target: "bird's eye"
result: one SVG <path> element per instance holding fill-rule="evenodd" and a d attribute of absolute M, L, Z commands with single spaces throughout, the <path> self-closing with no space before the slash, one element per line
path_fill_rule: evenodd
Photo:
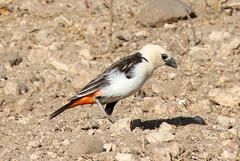
<path fill-rule="evenodd" d="M 168 58 L 168 55 L 164 54 L 162 54 L 162 59 L 164 60 Z"/>

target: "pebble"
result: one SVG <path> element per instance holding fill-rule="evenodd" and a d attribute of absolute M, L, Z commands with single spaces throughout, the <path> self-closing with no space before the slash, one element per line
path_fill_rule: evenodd
<path fill-rule="evenodd" d="M 48 60 L 49 64 L 53 65 L 57 70 L 62 70 L 68 72 L 69 72 L 69 66 L 68 65 L 61 62 L 60 62 L 54 58 L 52 57 L 51 56 Z"/>
<path fill-rule="evenodd" d="M 35 154 L 31 154 L 30 156 L 30 160 L 35 160 L 39 159 L 39 155 L 34 153 Z"/>
<path fill-rule="evenodd" d="M 110 152 L 115 150 L 116 148 L 116 144 L 108 143 L 106 144 L 104 144 L 103 147 L 104 148 L 106 152 Z"/>
<path fill-rule="evenodd" d="M 54 41 L 54 39 L 50 34 L 48 30 L 41 30 L 35 34 L 35 39 L 41 44 L 45 45 L 49 45 L 53 43 Z"/>
<path fill-rule="evenodd" d="M 29 102 L 30 101 L 24 98 L 21 99 L 17 101 L 17 106 L 15 108 L 16 113 L 21 114 L 19 113 L 23 114 L 25 112 L 29 112 L 32 108 L 32 107 Z"/>
<path fill-rule="evenodd" d="M 207 50 L 201 47 L 196 47 L 198 46 L 191 48 L 191 49 L 189 53 L 189 54 L 191 57 L 191 61 L 194 62 L 199 62 L 210 61 L 210 59 L 209 54 Z"/>
<path fill-rule="evenodd" d="M 164 90 L 164 88 L 162 87 L 160 82 L 156 81 L 154 82 L 152 82 L 152 89 L 154 93 L 159 94 L 163 92 Z"/>
<path fill-rule="evenodd" d="M 92 60 L 94 58 L 91 50 L 87 48 L 83 49 L 82 48 L 79 52 L 80 57 L 83 57 L 83 59 L 88 60 Z"/>
<path fill-rule="evenodd" d="M 19 81 L 12 80 L 8 80 L 5 87 L 4 86 L 4 90 L 5 94 L 11 94 L 15 96 L 19 95 L 28 91 L 28 87 L 26 85 Z"/>
<path fill-rule="evenodd" d="M 63 50 L 61 49 L 63 49 L 63 45 L 64 44 L 55 42 L 51 44 L 48 48 L 53 51 Z"/>
<path fill-rule="evenodd" d="M 48 151 L 47 154 L 53 158 L 53 159 L 57 157 L 57 154 L 50 151 Z"/>
<path fill-rule="evenodd" d="M 222 154 L 222 157 L 227 160 L 234 160 L 236 157 L 236 155 L 226 150 L 224 150 Z"/>
<path fill-rule="evenodd" d="M 229 117 L 223 116 L 218 116 L 217 121 L 218 119 L 219 124 L 226 128 L 230 127 L 231 125 L 231 121 Z"/>
<path fill-rule="evenodd" d="M 168 151 L 170 155 L 171 154 L 172 157 L 175 158 L 176 158 L 182 154 L 183 154 L 184 150 L 185 150 L 183 146 L 182 145 L 177 143 L 174 143 L 165 150 Z"/>
<path fill-rule="evenodd" d="M 116 134 L 119 135 L 123 134 L 124 133 L 130 133 L 131 131 L 131 120 L 132 122 L 131 118 L 127 117 L 125 118 L 119 119 L 117 122 L 111 125 L 110 130 L 111 132 Z"/>
<path fill-rule="evenodd" d="M 135 155 L 131 154 L 117 153 L 117 155 L 115 157 L 116 160 L 119 161 L 140 161 L 140 159 Z"/>
<path fill-rule="evenodd" d="M 234 86 L 230 89 L 229 90 L 230 92 L 234 94 L 239 96 L 240 98 L 240 84 Z"/>
<path fill-rule="evenodd" d="M 133 34 L 133 40 L 134 38 L 141 39 L 146 39 L 149 34 L 146 30 L 142 30 L 140 31 L 139 31 Z"/>
<path fill-rule="evenodd" d="M 103 151 L 103 144 L 101 140 L 94 136 L 90 136 L 90 135 L 88 136 L 82 136 L 79 140 L 75 141 L 72 145 L 70 145 L 67 151 L 68 154 L 73 155 L 89 154 L 94 153 L 99 153 Z"/>
<path fill-rule="evenodd" d="M 155 0 L 151 2 L 144 7 L 143 8 L 137 16 L 137 19 L 139 23 L 145 26 L 155 27 L 158 26 L 162 26 L 165 22 L 169 22 L 170 23 L 173 21 L 175 21 L 182 18 L 187 17 L 187 11 L 189 12 L 192 17 L 194 17 L 194 12 L 189 6 L 184 3 L 177 0 L 167 0 L 169 1 L 163 0 Z"/>
<path fill-rule="evenodd" d="M 234 52 L 235 49 L 237 53 L 239 50 L 236 49 L 239 48 L 240 44 L 240 38 L 236 37 L 238 38 L 232 38 L 231 41 L 227 41 L 227 43 L 223 44 L 220 50 L 220 55 L 218 56 L 224 57 L 222 56 L 226 57 L 231 55 L 232 54 L 236 54 L 232 52 Z"/>
<path fill-rule="evenodd" d="M 188 108 L 191 112 L 200 114 L 201 113 L 210 113 L 212 111 L 209 100 L 205 99 L 204 99 L 200 101 L 190 105 Z"/>
<path fill-rule="evenodd" d="M 165 149 L 161 148 L 154 148 L 153 151 L 153 158 L 156 158 L 160 161 L 172 161 L 172 157 L 171 157 L 170 153 L 166 152 Z"/>
<path fill-rule="evenodd" d="M 231 80 L 231 78 L 224 75 L 220 76 L 218 81 L 219 85 L 225 85 L 225 84 L 230 82 Z"/>
<path fill-rule="evenodd" d="M 173 140 L 174 136 L 173 134 L 167 131 L 162 131 L 164 130 L 157 132 L 152 132 L 147 134 L 146 137 L 146 138 L 149 143 L 153 143 L 166 142 L 172 140 Z"/>
<path fill-rule="evenodd" d="M 13 36 L 12 34 L 11 41 L 22 41 L 26 36 L 27 35 L 26 32 L 21 29 L 18 29 L 18 28 L 12 32 Z"/>
<path fill-rule="evenodd" d="M 160 126 L 159 128 L 159 132 L 163 131 L 173 133 L 173 132 L 175 128 L 173 128 L 173 126 L 165 122 L 163 122 Z"/>
<path fill-rule="evenodd" d="M 44 62 L 50 58 L 49 54 L 49 50 L 45 49 L 41 49 L 43 48 L 39 49 L 32 49 L 29 53 L 27 57 L 28 60 L 33 63 L 36 63 L 37 62 L 38 64 L 40 59 L 43 63 Z"/>
<path fill-rule="evenodd" d="M 29 141 L 28 146 L 26 148 L 28 151 L 32 148 L 37 148 L 38 146 L 42 146 L 41 145 L 40 141 L 36 140 L 34 141 Z"/>
<path fill-rule="evenodd" d="M 209 99 L 214 102 L 227 107 L 231 107 L 231 108 L 235 106 L 239 106 L 238 105 L 240 102 L 240 97 L 234 94 L 227 90 L 216 88 L 211 90 L 210 90 L 208 94 Z"/>
<path fill-rule="evenodd" d="M 9 62 L 11 66 L 18 65 L 22 62 L 22 59 L 18 54 L 14 53 L 10 53 L 12 54 L 7 54 L 3 57 L 3 61 Z"/>
<path fill-rule="evenodd" d="M 217 42 L 223 40 L 227 40 L 231 38 L 231 34 L 228 32 L 222 32 L 216 31 L 212 31 L 209 35 L 208 37 L 210 41 L 216 41 Z"/>

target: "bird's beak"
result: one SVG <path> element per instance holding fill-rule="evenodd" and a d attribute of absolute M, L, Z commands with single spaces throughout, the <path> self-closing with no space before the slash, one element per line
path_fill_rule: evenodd
<path fill-rule="evenodd" d="M 165 60 L 165 65 L 175 68 L 177 68 L 177 65 L 174 59 L 172 58 L 170 59 Z"/>

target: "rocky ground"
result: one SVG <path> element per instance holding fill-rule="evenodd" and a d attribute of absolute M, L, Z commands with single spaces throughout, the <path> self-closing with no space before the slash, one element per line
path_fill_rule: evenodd
<path fill-rule="evenodd" d="M 130 160 L 134 161 L 171 160 L 239 160 L 240 114 L 240 10 L 239 1 L 227 1 L 223 2 L 211 0 L 184 0 L 195 12 L 198 17 L 188 20 L 183 20 L 153 28 L 140 25 L 136 18 L 141 9 L 150 1 L 126 0 L 113 2 L 113 31 L 111 43 L 108 36 L 109 16 L 109 5 L 106 1 L 44 0 L 23 0 L 19 1 L 9 0 L 0 0 L 0 97 L 0 160 Z M 175 69 L 166 67 L 157 69 L 139 93 L 121 101 L 117 104 L 113 113 L 113 117 L 123 117 L 117 123 L 112 124 L 106 119 L 101 119 L 94 117 L 102 114 L 97 105 L 88 105 L 68 110 L 54 119 L 49 121 L 49 115 L 61 106 L 87 83 L 114 62 L 125 56 L 132 54 L 148 43 L 158 44 L 169 50 L 174 56 L 179 68 Z"/>

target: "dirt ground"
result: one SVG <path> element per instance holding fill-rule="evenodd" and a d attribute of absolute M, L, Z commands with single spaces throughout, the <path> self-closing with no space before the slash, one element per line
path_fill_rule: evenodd
<path fill-rule="evenodd" d="M 224 7 L 221 12 L 209 1 L 183 0 L 196 11 L 197 18 L 189 20 L 183 20 L 156 28 L 143 27 L 136 22 L 136 16 L 149 1 L 130 0 L 114 1 L 113 6 L 113 30 L 111 46 L 109 47 L 108 29 L 109 21 L 109 10 L 106 1 L 44 0 L 6 0 L 0 0 L 0 7 L 0 77 L 0 160 L 115 160 L 116 154 L 130 154 L 139 160 L 240 160 L 239 150 L 240 146 L 240 104 L 239 100 L 240 92 L 240 13 L 239 6 Z M 141 126 L 135 125 L 131 132 L 119 133 L 111 129 L 111 123 L 105 118 L 99 119 L 94 116 L 102 114 L 97 105 L 88 105 L 68 110 L 50 121 L 49 115 L 63 105 L 87 83 L 114 62 L 127 55 L 133 54 L 148 43 L 158 44 L 164 47 L 172 53 L 178 65 L 178 69 L 164 67 L 157 69 L 144 86 L 140 92 L 119 102 L 116 106 L 112 116 L 117 117 L 130 118 L 135 122 L 141 121 Z M 87 135 L 97 136 L 106 145 L 110 145 L 112 149 L 104 152 L 80 155 L 69 155 L 68 150 L 70 145 L 80 138 Z M 151 143 L 147 138 L 148 134 L 158 131 L 162 122 L 166 122 L 173 127 L 172 133 L 175 137 L 169 141 Z M 226 93 L 213 95 L 210 91 L 219 89 Z M 176 146 L 177 150 L 165 150 Z M 200 42 L 194 47 L 194 40 Z M 238 3 L 238 1 L 229 1 L 229 3 Z M 229 94 L 225 91 L 236 91 Z M 193 30 L 195 30 L 196 40 L 194 37 Z"/>

